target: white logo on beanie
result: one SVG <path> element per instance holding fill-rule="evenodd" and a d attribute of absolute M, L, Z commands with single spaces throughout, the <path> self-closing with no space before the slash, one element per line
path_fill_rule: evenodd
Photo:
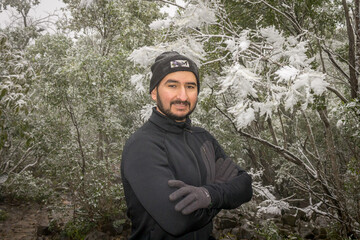
<path fill-rule="evenodd" d="M 184 67 L 190 68 L 189 62 L 186 60 L 172 60 L 174 61 L 170 61 L 170 66 L 171 68 Z"/>

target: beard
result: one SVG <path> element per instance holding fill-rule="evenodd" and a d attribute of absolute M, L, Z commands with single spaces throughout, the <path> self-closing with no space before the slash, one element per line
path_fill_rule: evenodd
<path fill-rule="evenodd" d="M 188 116 L 193 112 L 196 106 L 197 102 L 197 100 L 192 108 L 190 102 L 177 100 L 170 102 L 170 104 L 169 109 L 165 109 L 165 108 L 162 102 L 159 94 L 157 89 L 157 106 L 159 110 L 163 113 L 169 118 L 175 121 L 185 121 Z M 187 115 L 181 116 L 176 115 L 171 112 L 171 105 L 173 105 L 174 104 L 184 104 L 189 107 L 189 112 L 185 114 Z"/>

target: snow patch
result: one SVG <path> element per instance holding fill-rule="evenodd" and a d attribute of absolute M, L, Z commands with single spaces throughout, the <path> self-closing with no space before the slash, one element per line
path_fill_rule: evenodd
<path fill-rule="evenodd" d="M 181 17 L 176 19 L 175 21 L 175 25 L 181 27 L 188 27 L 193 28 L 200 27 L 205 24 L 207 25 L 216 23 L 217 18 L 213 9 L 209 8 L 206 4 L 201 1 L 199 1 L 197 5 L 195 5 L 189 4 L 186 8 L 184 12 L 181 16 Z"/>
<path fill-rule="evenodd" d="M 171 19 L 167 18 L 168 19 L 161 19 L 153 21 L 150 25 L 149 24 L 150 29 L 154 30 L 158 30 L 168 28 L 170 27 L 172 22 Z"/>
<path fill-rule="evenodd" d="M 285 42 L 285 39 L 279 31 L 273 26 L 269 27 L 260 29 L 260 33 L 268 42 L 274 46 L 274 48 L 279 49 L 282 47 Z"/>
<path fill-rule="evenodd" d="M 136 91 L 140 93 L 144 93 L 145 91 L 145 86 L 144 88 L 142 79 L 144 79 L 144 75 L 140 74 L 136 74 L 132 76 L 131 76 L 130 80 L 131 84 L 135 86 Z"/>
<path fill-rule="evenodd" d="M 254 97 L 257 97 L 257 92 L 255 88 L 253 86 L 254 83 L 259 81 L 260 80 L 258 76 L 247 68 L 237 63 L 235 63 L 235 65 L 225 69 L 224 73 L 227 75 L 221 78 L 220 79 L 221 92 L 220 90 L 218 94 L 222 94 L 230 88 L 234 89 L 239 95 L 240 98 L 244 98 L 250 95 Z"/>
<path fill-rule="evenodd" d="M 292 66 L 285 66 L 275 72 L 279 79 L 278 83 L 282 81 L 289 81 L 293 79 L 298 75 L 299 71 L 299 70 Z"/>
<path fill-rule="evenodd" d="M 280 216 L 283 209 L 284 210 L 288 210 L 290 206 L 289 203 L 286 202 L 281 200 L 265 200 L 259 204 L 260 206 L 258 210 L 258 213 L 263 214 L 268 214 L 276 216 Z"/>
<path fill-rule="evenodd" d="M 141 110 L 140 111 L 141 118 L 142 118 L 144 122 L 148 120 L 150 117 L 152 113 L 153 104 L 152 106 L 152 104 L 148 104 L 144 106 L 143 106 Z"/>
<path fill-rule="evenodd" d="M 228 111 L 233 114 L 234 114 L 237 127 L 242 128 L 244 128 L 248 126 L 251 122 L 255 120 L 255 110 L 242 102 L 240 102 L 234 106 L 229 108 Z"/>
<path fill-rule="evenodd" d="M 138 64 L 143 67 L 147 67 L 154 63 L 156 57 L 162 53 L 163 51 L 164 53 L 164 48 L 160 47 L 153 47 L 145 46 L 134 50 L 127 59 L 134 62 L 134 63 Z"/>

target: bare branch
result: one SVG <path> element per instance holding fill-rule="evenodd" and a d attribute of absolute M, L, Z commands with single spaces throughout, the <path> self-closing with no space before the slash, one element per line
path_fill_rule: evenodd
<path fill-rule="evenodd" d="M 298 34 L 304 32 L 299 24 L 295 18 L 288 13 L 280 11 L 279 9 L 273 6 L 264 0 L 259 1 L 255 2 L 250 1 L 246 1 L 252 4 L 258 4 L 260 2 L 264 3 L 265 5 L 282 15 L 290 21 L 298 32 Z"/>
<path fill-rule="evenodd" d="M 268 141 L 258 137 L 254 136 L 239 129 L 237 127 L 230 117 L 225 113 L 217 106 L 215 106 L 217 110 L 226 117 L 232 124 L 236 131 L 237 132 L 241 135 L 247 137 L 263 144 L 271 148 L 277 152 L 282 154 L 283 157 L 297 165 L 302 166 L 303 166 L 303 161 L 301 160 L 292 153 L 289 151 L 281 147 L 271 143 Z"/>
<path fill-rule="evenodd" d="M 336 94 L 336 96 L 340 98 L 344 103 L 348 103 L 348 100 L 337 90 L 333 88 L 328 86 L 327 89 L 332 92 Z"/>
<path fill-rule="evenodd" d="M 27 158 L 30 153 L 36 145 L 34 143 L 34 145 L 27 149 L 25 153 L 21 158 L 17 164 L 17 165 L 14 166 L 9 172 L 11 173 L 15 171 Z"/>
<path fill-rule="evenodd" d="M 41 158 L 41 156 L 37 158 L 36 159 L 34 163 L 29 164 L 22 169 L 19 173 L 19 174 L 26 170 L 28 168 L 34 166 L 38 163 Z"/>
<path fill-rule="evenodd" d="M 345 72 L 337 63 L 334 59 L 330 51 L 324 47 L 321 48 L 327 53 L 327 54 L 330 60 L 336 69 L 338 69 L 341 74 L 349 80 L 350 78 Z"/>
<path fill-rule="evenodd" d="M 311 142 L 313 150 L 315 151 L 315 155 L 318 159 L 319 155 L 320 157 L 319 152 L 316 145 L 314 135 L 311 127 L 310 122 L 304 110 L 301 110 L 301 111 L 303 114 L 307 124 L 307 127 Z"/>

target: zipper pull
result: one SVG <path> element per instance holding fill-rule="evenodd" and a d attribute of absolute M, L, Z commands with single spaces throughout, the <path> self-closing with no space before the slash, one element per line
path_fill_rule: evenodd
<path fill-rule="evenodd" d="M 184 127 L 185 131 L 186 131 L 190 133 L 192 133 L 192 130 L 185 128 Z"/>

